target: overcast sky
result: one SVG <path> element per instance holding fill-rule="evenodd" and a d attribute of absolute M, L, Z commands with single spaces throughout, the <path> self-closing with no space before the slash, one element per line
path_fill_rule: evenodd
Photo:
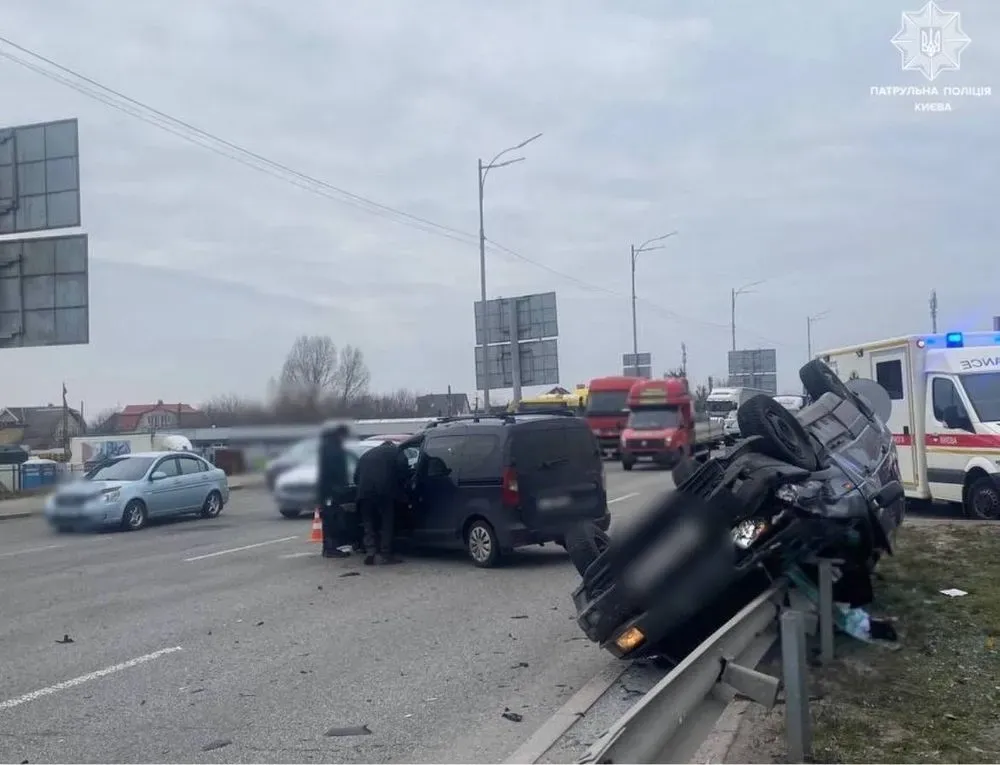
<path fill-rule="evenodd" d="M 87 346 L 3 351 L 0 404 L 29 405 L 58 401 L 61 379 L 90 410 L 161 399 L 196 403 L 219 393 L 261 396 L 296 334 L 322 333 L 364 349 L 376 388 L 473 391 L 473 301 L 479 298 L 475 162 L 541 131 L 522 163 L 491 172 L 486 185 L 486 235 L 527 260 L 496 250 L 487 253 L 490 297 L 557 291 L 561 380 L 566 386 L 620 370 L 621 354 L 630 350 L 629 245 L 676 229 L 680 234 L 638 261 L 638 346 L 652 353 L 655 373 L 678 365 L 683 341 L 694 381 L 726 374 L 731 287 L 766 280 L 737 301 L 737 345 L 778 348 L 779 388 L 797 389 L 795 370 L 806 357 L 806 316 L 830 310 L 814 327 L 814 349 L 930 330 L 928 296 L 937 288 L 943 329 L 985 329 L 999 311 L 1000 4 L 993 0 L 943 1 L 972 41 L 961 55 L 961 70 L 941 73 L 935 86 L 992 86 L 989 97 L 871 96 L 871 86 L 929 85 L 918 71 L 905 71 L 890 39 L 921 0 L 709 2 L 689 0 L 316 0 L 280 3 L 275 0 L 0 0 L 0 35 L 182 120 L 337 187 L 470 235 L 429 233 L 410 219 L 364 211 L 337 192 L 306 190 L 197 146 L 0 58 L 0 126 L 79 117 L 84 229 L 90 234 L 91 343 Z M 919 100 L 950 101 L 952 112 L 915 112 Z"/>

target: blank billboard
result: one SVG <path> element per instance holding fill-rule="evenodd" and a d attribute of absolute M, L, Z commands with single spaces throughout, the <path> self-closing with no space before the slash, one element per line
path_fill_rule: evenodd
<path fill-rule="evenodd" d="M 520 342 L 521 384 L 525 386 L 546 385 L 553 385 L 559 382 L 558 353 L 557 339 Z M 511 345 L 491 345 L 487 356 L 489 363 L 489 388 L 493 390 L 513 387 L 513 370 L 511 352 Z M 475 347 L 476 386 L 482 391 L 484 383 L 483 347 Z"/>
<path fill-rule="evenodd" d="M 511 342 L 510 313 L 510 305 L 512 301 L 516 307 L 519 340 L 534 340 L 557 337 L 558 331 L 556 300 L 556 292 L 547 292 L 511 298 L 487 300 L 487 326 L 490 344 Z M 476 345 L 484 345 L 482 301 L 474 303 Z"/>
<path fill-rule="evenodd" d="M 85 344 L 89 342 L 88 255 L 88 240 L 85 234 L 0 241 L 0 348 Z"/>
<path fill-rule="evenodd" d="M 0 235 L 81 226 L 78 138 L 78 125 L 75 119 L 0 129 Z"/>
<path fill-rule="evenodd" d="M 729 376 L 766 373 L 764 374 L 776 374 L 776 349 L 753 349 L 732 351 L 728 352 Z"/>

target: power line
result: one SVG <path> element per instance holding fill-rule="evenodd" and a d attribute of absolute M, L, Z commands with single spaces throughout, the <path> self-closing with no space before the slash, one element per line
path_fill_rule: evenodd
<path fill-rule="evenodd" d="M 63 73 L 57 73 L 0 49 L 1 57 L 110 107 L 221 156 L 307 191 L 426 233 L 466 244 L 478 242 L 478 236 L 376 201 L 300 171 L 153 107 L 0 35 L 0 42 Z M 528 257 L 495 241 L 487 240 L 490 249 L 518 259 L 593 292 L 624 298 L 624 293 L 593 284 Z M 643 298 L 637 298 L 658 313 L 676 321 L 692 323 L 715 329 L 729 329 L 727 325 L 683 315 Z M 777 345 L 783 345 L 756 334 L 760 338 Z"/>

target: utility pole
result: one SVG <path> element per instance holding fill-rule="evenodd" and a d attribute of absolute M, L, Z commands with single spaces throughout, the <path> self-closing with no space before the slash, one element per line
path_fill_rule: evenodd
<path fill-rule="evenodd" d="M 68 425 L 69 421 L 69 409 L 67 397 L 68 392 L 65 382 L 62 383 L 62 418 L 63 452 L 64 462 L 68 464 L 70 459 L 70 446 L 69 429 Z"/>
<path fill-rule="evenodd" d="M 682 342 L 681 344 L 682 372 L 684 377 L 687 378 L 687 355 L 686 344 Z"/>
<path fill-rule="evenodd" d="M 932 333 L 936 334 L 938 330 L 937 329 L 938 302 L 936 292 L 936 290 L 932 290 L 929 303 L 932 326 Z"/>
<path fill-rule="evenodd" d="M 663 245 L 654 244 L 677 234 L 677 230 L 667 234 L 650 239 L 638 246 L 630 245 L 631 294 L 632 326 L 633 351 L 635 371 L 638 375 L 638 354 L 636 298 L 636 268 L 637 258 L 640 253 L 663 248 Z"/>
<path fill-rule="evenodd" d="M 736 329 L 735 325 L 736 309 L 736 296 L 751 292 L 753 287 L 762 284 L 764 280 L 755 282 L 751 283 L 738 288 L 731 289 L 731 350 L 736 352 Z"/>
<path fill-rule="evenodd" d="M 487 318 L 487 300 L 485 248 L 486 240 L 484 226 L 484 192 L 485 182 L 488 172 L 493 169 L 524 161 L 525 157 L 520 157 L 498 162 L 501 156 L 509 152 L 520 149 L 540 137 L 543 133 L 539 133 L 515 145 L 500 152 L 485 165 L 481 158 L 478 161 L 478 199 L 479 223 L 480 278 L 483 330 L 483 400 L 484 410 L 488 413 L 490 409 L 489 346 L 489 326 Z M 518 348 L 515 341 L 515 353 Z"/>

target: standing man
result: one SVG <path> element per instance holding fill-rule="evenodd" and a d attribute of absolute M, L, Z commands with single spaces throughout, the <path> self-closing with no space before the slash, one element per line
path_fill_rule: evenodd
<path fill-rule="evenodd" d="M 395 528 L 395 504 L 404 498 L 404 481 L 409 472 L 409 467 L 403 451 L 390 441 L 386 441 L 362 454 L 358 461 L 357 470 L 358 507 L 361 513 L 364 527 L 365 565 L 378 563 L 384 565 L 403 562 L 392 553 Z"/>
<path fill-rule="evenodd" d="M 346 528 L 347 523 L 346 512 L 342 506 L 343 499 L 350 483 L 344 442 L 349 436 L 349 429 L 344 423 L 323 427 L 318 458 L 319 462 L 319 477 L 318 484 L 320 509 L 323 531 L 323 556 L 330 558 L 345 558 L 350 556 L 349 552 L 341 551 L 340 547 L 351 543 Z"/>

